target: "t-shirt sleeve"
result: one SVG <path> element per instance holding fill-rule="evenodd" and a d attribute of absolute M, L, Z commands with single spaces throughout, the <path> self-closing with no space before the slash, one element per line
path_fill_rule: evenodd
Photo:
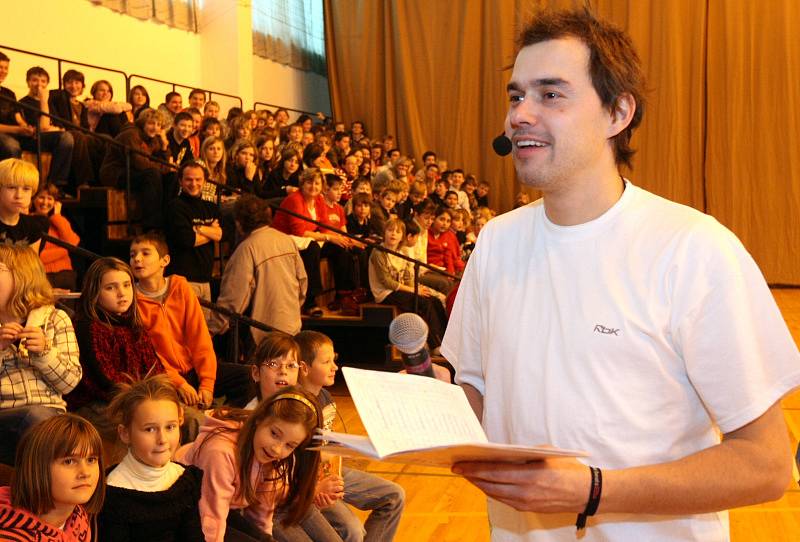
<path fill-rule="evenodd" d="M 675 274 L 671 333 L 686 365 L 688 377 L 709 412 L 723 433 L 731 432 L 756 419 L 784 395 L 800 384 L 800 355 L 760 270 L 740 242 L 732 233 L 718 225 L 698 233 L 696 240 L 687 247 L 686 258 L 701 258 L 701 263 Z"/>
<path fill-rule="evenodd" d="M 460 284 L 441 347 L 441 353 L 456 369 L 455 383 L 460 384 L 468 384 L 477 389 L 481 394 L 485 394 L 481 333 L 482 323 L 480 291 L 480 271 L 485 252 L 488 247 L 488 236 L 484 235 L 470 258 Z"/>

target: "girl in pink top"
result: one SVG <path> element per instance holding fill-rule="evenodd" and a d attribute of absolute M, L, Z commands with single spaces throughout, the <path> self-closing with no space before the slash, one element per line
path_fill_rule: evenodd
<path fill-rule="evenodd" d="M 260 402 L 254 411 L 232 410 L 217 411 L 207 418 L 196 441 L 181 448 L 175 457 L 179 461 L 193 464 L 204 471 L 200 504 L 202 528 L 206 542 L 224 542 L 227 532 L 242 541 L 271 539 L 273 511 L 279 504 L 289 512 L 284 522 L 289 525 L 298 523 L 305 515 L 313 500 L 320 453 L 306 450 L 315 431 L 321 425 L 320 408 L 312 395 L 298 387 L 288 387 Z"/>

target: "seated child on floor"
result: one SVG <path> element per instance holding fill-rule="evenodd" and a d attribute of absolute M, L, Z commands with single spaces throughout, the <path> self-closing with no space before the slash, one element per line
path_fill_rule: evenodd
<path fill-rule="evenodd" d="M 397 484 L 361 470 L 343 467 L 340 472 L 326 473 L 319 482 L 315 502 L 329 522 L 338 532 L 343 540 L 375 540 L 390 541 L 394 538 L 404 507 L 404 489 Z M 299 332 L 296 338 L 300 348 L 300 381 L 303 388 L 316 396 L 323 410 L 323 428 L 331 431 L 337 413 L 336 405 L 330 393 L 325 388 L 333 385 L 338 368 L 332 340 L 322 333 L 308 330 Z M 370 512 L 364 526 L 347 505 Z"/>
<path fill-rule="evenodd" d="M 74 414 L 62 414 L 43 421 L 29 430 L 21 440 L 10 487 L 0 487 L 0 531 L 2 540 L 56 542 L 92 541 L 91 516 L 100 511 L 104 495 L 104 472 L 102 458 L 102 444 L 99 434 L 89 422 Z"/>
<path fill-rule="evenodd" d="M 186 466 L 171 461 L 180 444 L 180 428 L 183 416 L 183 409 L 175 389 L 166 375 L 156 375 L 128 384 L 123 384 L 109 406 L 109 417 L 116 422 L 120 441 L 127 447 L 127 455 L 108 473 L 105 503 L 99 517 L 99 534 L 102 541 L 149 542 L 155 540 L 163 542 L 176 542 L 201 540 L 203 536 L 198 506 L 203 472 L 193 465 Z"/>
<path fill-rule="evenodd" d="M 196 441 L 179 449 L 177 460 L 195 465 L 203 470 L 200 511 L 205 542 L 221 542 L 226 539 L 245 541 L 272 540 L 273 514 L 277 503 L 289 510 L 284 522 L 288 525 L 297 524 L 306 514 L 312 503 L 320 453 L 307 450 L 313 435 L 320 425 L 320 409 L 312 395 L 297 387 L 287 387 L 263 400 L 252 411 L 231 409 L 219 410 L 207 418 Z"/>
<path fill-rule="evenodd" d="M 65 412 L 66 404 L 62 396 L 72 390 L 79 382 L 82 374 L 78 348 L 71 320 L 65 312 L 54 307 L 52 290 L 46 278 L 43 266 L 37 254 L 28 246 L 0 244 L 0 359 L 2 366 L 0 373 L 0 463 L 13 464 L 17 442 L 26 430 L 40 421 Z"/>

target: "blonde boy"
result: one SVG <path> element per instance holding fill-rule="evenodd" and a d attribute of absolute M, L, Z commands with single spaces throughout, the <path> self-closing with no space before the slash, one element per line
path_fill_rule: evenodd
<path fill-rule="evenodd" d="M 42 233 L 46 233 L 48 228 L 46 217 L 28 216 L 32 196 L 36 193 L 39 183 L 39 173 L 35 166 L 22 160 L 13 158 L 0 161 L 0 242 L 26 243 L 38 253 Z"/>

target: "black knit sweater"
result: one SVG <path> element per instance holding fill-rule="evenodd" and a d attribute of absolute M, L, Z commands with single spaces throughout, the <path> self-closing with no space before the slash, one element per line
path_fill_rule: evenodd
<path fill-rule="evenodd" d="M 167 491 L 147 492 L 107 486 L 104 504 L 98 519 L 99 540 L 106 542 L 200 542 L 204 540 L 199 513 L 199 504 L 203 471 L 191 464 Z"/>

